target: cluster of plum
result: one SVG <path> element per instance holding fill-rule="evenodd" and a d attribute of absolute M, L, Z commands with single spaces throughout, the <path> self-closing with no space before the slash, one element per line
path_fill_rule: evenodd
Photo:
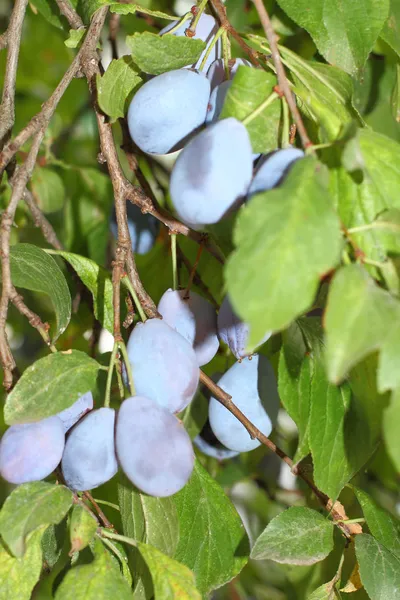
<path fill-rule="evenodd" d="M 241 59 L 229 60 L 229 80 L 220 56 L 221 50 L 218 40 L 213 47 L 204 66 L 207 72 L 197 70 L 202 58 L 194 65 L 164 73 L 152 78 L 143 85 L 134 96 L 128 110 L 128 126 L 133 141 L 143 152 L 156 157 L 170 155 L 176 161 L 172 169 L 170 184 L 170 194 L 176 212 L 181 221 L 195 229 L 201 229 L 218 221 L 255 193 L 270 189 L 276 185 L 293 162 L 304 156 L 301 150 L 290 147 L 262 157 L 253 153 L 250 139 L 245 125 L 235 118 L 219 119 L 227 92 L 232 84 L 233 77 L 240 65 L 252 67 L 248 61 Z M 202 14 L 196 28 L 196 36 L 210 44 L 217 30 L 216 22 L 210 15 Z M 172 35 L 185 35 L 186 24 L 182 24 Z M 177 23 L 172 23 L 160 33 L 165 36 Z M 253 177 L 253 162 L 258 159 L 255 173 Z"/>

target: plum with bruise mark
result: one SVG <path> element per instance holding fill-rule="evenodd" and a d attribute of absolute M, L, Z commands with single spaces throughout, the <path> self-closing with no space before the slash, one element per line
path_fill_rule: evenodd
<path fill-rule="evenodd" d="M 126 399 L 121 405 L 117 419 L 116 432 L 116 449 L 119 462 L 123 471 L 133 484 L 143 492 L 156 497 L 166 497 L 174 494 L 184 487 L 191 475 L 194 464 L 194 455 L 192 445 L 189 437 L 181 422 L 165 408 L 145 396 L 136 396 Z"/>

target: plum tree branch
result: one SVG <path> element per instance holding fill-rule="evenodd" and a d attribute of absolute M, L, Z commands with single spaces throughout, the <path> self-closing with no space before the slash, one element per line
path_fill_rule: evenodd
<path fill-rule="evenodd" d="M 29 190 L 25 189 L 24 195 L 24 199 L 31 213 L 35 226 L 40 228 L 46 241 L 57 250 L 62 250 L 63 247 L 56 234 L 51 224 L 44 215 L 36 203 L 32 193 Z"/>
<path fill-rule="evenodd" d="M 78 29 L 84 27 L 84 24 L 78 13 L 75 11 L 69 2 L 69 0 L 55 0 L 60 10 L 60 13 L 66 17 L 73 29 Z"/>
<path fill-rule="evenodd" d="M 5 31 L 4 33 L 0 35 L 0 50 L 1 50 L 7 47 L 8 41 L 8 31 Z"/>
<path fill-rule="evenodd" d="M 295 123 L 304 148 L 312 147 L 312 143 L 309 138 L 295 100 L 290 88 L 282 61 L 280 55 L 277 42 L 277 37 L 272 26 L 271 20 L 262 0 L 252 0 L 257 11 L 271 50 L 272 58 L 275 66 L 279 87 L 285 98 L 290 110 Z"/>
<path fill-rule="evenodd" d="M 242 37 L 231 24 L 227 17 L 226 10 L 225 6 L 221 0 L 210 0 L 212 6 L 214 10 L 217 15 L 221 25 L 236 41 L 242 49 L 249 57 L 252 63 L 257 67 L 259 66 L 258 57 L 258 52 L 252 48 L 244 41 Z"/>
<path fill-rule="evenodd" d="M 200 369 L 200 381 L 210 390 L 214 397 L 238 419 L 248 431 L 251 438 L 258 440 L 285 462 L 291 468 L 293 473 L 299 476 L 315 494 L 319 501 L 332 516 L 336 524 L 342 531 L 347 538 L 356 533 L 360 533 L 360 526 L 357 524 L 346 524 L 347 516 L 341 504 L 337 502 L 335 503 L 314 484 L 302 470 L 300 465 L 295 465 L 290 457 L 256 427 L 242 412 L 232 401 L 232 397 L 228 394 Z"/>

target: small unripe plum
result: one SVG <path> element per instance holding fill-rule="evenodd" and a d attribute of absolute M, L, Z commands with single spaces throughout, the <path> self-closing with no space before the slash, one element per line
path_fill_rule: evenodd
<path fill-rule="evenodd" d="M 131 334 L 127 345 L 128 357 L 131 365 L 136 393 L 147 397 L 174 413 L 182 411 L 192 399 L 197 389 L 199 378 L 199 369 L 196 355 L 190 343 L 181 335 L 162 320 L 154 318 L 142 323 L 138 323 Z"/>
<path fill-rule="evenodd" d="M 250 327 L 240 319 L 234 311 L 228 296 L 225 296 L 220 308 L 218 315 L 218 333 L 221 340 L 226 344 L 237 359 L 240 359 L 251 354 L 247 349 Z M 259 345 L 267 341 L 272 333 L 267 331 Z"/>
<path fill-rule="evenodd" d="M 137 396 L 126 399 L 121 405 L 117 419 L 116 434 L 116 448 L 119 462 L 124 472 L 131 482 L 142 491 L 150 495 L 158 497 L 165 497 L 174 494 L 184 487 L 192 472 L 194 464 L 194 454 L 190 439 L 182 423 L 166 409 L 148 398 L 141 396 Z"/>
<path fill-rule="evenodd" d="M 103 407 L 92 411 L 81 420 L 71 431 L 67 439 L 62 459 L 62 472 L 67 485 L 72 489 L 78 491 L 85 491 L 95 488 L 108 481 L 115 475 L 118 469 L 114 445 L 114 434 L 115 412 L 112 408 Z"/>
<path fill-rule="evenodd" d="M 195 352 L 199 366 L 203 366 L 212 360 L 219 348 L 219 341 L 217 335 L 217 317 L 215 309 L 206 299 L 191 290 L 187 299 L 185 290 L 175 291 L 169 289 L 163 295 L 158 306 L 158 311 L 162 316 L 164 322 L 174 329 L 186 339 L 192 346 Z"/>
<path fill-rule="evenodd" d="M 216 223 L 246 195 L 251 180 L 253 167 L 251 143 L 245 126 L 233 117 L 219 121 L 210 126 L 194 137 L 181 152 L 172 171 L 170 183 L 170 193 L 176 211 L 180 219 L 187 224 L 199 229 L 206 225 Z"/>
<path fill-rule="evenodd" d="M 201 65 L 204 56 L 215 35 L 218 30 L 218 25 L 215 19 L 210 15 L 203 13 L 198 21 L 195 34 L 192 39 L 199 39 L 208 43 L 207 44 L 205 49 L 196 63 L 186 66 L 189 67 L 199 69 Z M 220 37 L 211 50 L 210 54 L 207 59 L 204 68 L 204 72 L 207 72 L 212 62 L 222 55 L 222 43 Z M 179 37 L 185 36 L 185 30 L 190 26 L 190 21 L 185 21 L 172 35 Z M 174 21 L 170 23 L 160 31 L 160 35 L 163 35 L 177 25 L 178 21 Z"/>
<path fill-rule="evenodd" d="M 19 484 L 41 480 L 50 475 L 60 462 L 63 453 L 65 442 L 65 435 L 62 421 L 57 416 L 53 416 L 34 423 L 12 425 L 5 433 L 0 442 L 0 474 L 7 481 L 14 484 Z"/>
<path fill-rule="evenodd" d="M 57 414 L 57 415 L 63 424 L 65 434 L 88 412 L 93 409 L 93 397 L 91 392 L 89 391 L 78 398 L 78 399 L 73 405 Z"/>
<path fill-rule="evenodd" d="M 190 134 L 203 124 L 205 120 L 210 92 L 209 80 L 202 75 L 186 69 L 179 69 L 170 71 L 157 76 L 146 82 L 137 92 L 132 99 L 128 112 L 128 125 L 130 134 L 133 140 L 141 150 L 148 153 L 165 154 L 175 149 Z"/>
<path fill-rule="evenodd" d="M 255 355 L 234 364 L 219 380 L 218 385 L 227 393 L 232 396 L 232 401 L 244 414 L 264 435 L 269 436 L 276 421 L 279 408 L 279 399 L 275 374 L 269 361 L 264 355 Z M 247 430 L 234 415 L 215 398 L 211 398 L 209 406 L 209 419 L 212 430 L 219 441 L 227 448 L 240 452 L 246 452 L 257 448 L 261 443 L 256 439 L 251 439 Z"/>
<path fill-rule="evenodd" d="M 296 161 L 304 157 L 304 152 L 296 148 L 286 148 L 277 151 L 262 158 L 257 164 L 256 172 L 250 186 L 248 194 L 249 199 L 254 194 L 269 190 L 277 186 L 293 164 Z"/>

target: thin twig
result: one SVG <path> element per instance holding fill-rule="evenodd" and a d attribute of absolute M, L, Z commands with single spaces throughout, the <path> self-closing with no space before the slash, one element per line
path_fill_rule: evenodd
<path fill-rule="evenodd" d="M 15 90 L 17 69 L 23 23 L 28 0 L 16 0 L 14 6 L 7 31 L 7 58 L 2 98 L 0 106 L 0 150 L 10 137 L 15 119 Z"/>
<path fill-rule="evenodd" d="M 104 525 L 107 529 L 112 529 L 114 528 L 110 521 L 108 520 L 106 516 L 89 491 L 85 491 L 84 493 L 83 491 L 83 497 L 85 497 L 91 504 L 95 510 L 98 516 Z"/>
<path fill-rule="evenodd" d="M 277 37 L 273 29 L 272 24 L 267 11 L 262 0 L 253 0 L 256 9 L 258 14 L 271 50 L 272 59 L 274 63 L 276 71 L 279 87 L 285 98 L 297 127 L 298 132 L 302 142 L 302 144 L 305 149 L 313 145 L 309 138 L 295 100 L 290 89 L 283 64 L 280 55 L 277 42 Z"/>
<path fill-rule="evenodd" d="M 52 344 L 51 339 L 48 333 L 49 327 L 48 323 L 43 323 L 39 316 L 35 313 L 25 304 L 22 296 L 18 293 L 16 289 L 12 286 L 10 294 L 10 300 L 21 314 L 25 316 L 28 320 L 31 326 L 37 330 L 46 344 L 53 353 L 57 351 L 54 345 Z"/>
<path fill-rule="evenodd" d="M 118 59 L 117 37 L 118 35 L 120 24 L 120 15 L 116 13 L 111 13 L 109 21 L 109 36 L 108 38 L 111 45 L 112 53 L 112 59 Z"/>
<path fill-rule="evenodd" d="M 55 0 L 60 10 L 60 13 L 65 16 L 73 29 L 78 29 L 85 26 L 78 13 L 74 10 L 69 1 L 70 0 Z"/>
<path fill-rule="evenodd" d="M 227 17 L 226 12 L 226 8 L 221 0 L 211 0 L 211 4 L 213 8 L 219 19 L 221 26 L 235 39 L 242 49 L 249 57 L 254 66 L 259 67 L 258 57 L 258 53 L 245 42 L 241 36 L 231 24 Z"/>
<path fill-rule="evenodd" d="M 291 458 L 256 427 L 251 422 L 233 402 L 232 397 L 216 384 L 204 372 L 200 370 L 200 382 L 204 384 L 211 392 L 215 398 L 233 414 L 243 425 L 247 430 L 252 439 L 257 439 L 283 460 L 292 470 L 294 474 L 298 475 L 312 490 L 320 502 L 331 515 L 336 523 L 347 537 L 359 531 L 346 524 L 347 517 L 343 509 L 339 503 L 334 504 L 330 498 L 318 489 L 302 470 L 299 465 L 295 466 Z"/>
<path fill-rule="evenodd" d="M 215 299 L 207 286 L 203 281 L 199 274 L 196 272 L 194 275 L 193 282 L 198 288 L 202 290 L 203 293 L 214 306 L 218 311 L 219 305 Z M 179 246 L 177 244 L 177 253 L 179 258 L 182 262 L 190 275 L 192 271 L 192 265 Z"/>
<path fill-rule="evenodd" d="M 0 50 L 1 50 L 7 47 L 8 41 L 8 31 L 7 31 L 0 35 Z"/>
<path fill-rule="evenodd" d="M 56 234 L 51 224 L 44 215 L 40 209 L 37 205 L 33 196 L 31 192 L 26 189 L 24 193 L 24 199 L 31 213 L 35 226 L 40 228 L 42 232 L 44 237 L 49 244 L 55 248 L 59 250 L 64 249 Z"/>

